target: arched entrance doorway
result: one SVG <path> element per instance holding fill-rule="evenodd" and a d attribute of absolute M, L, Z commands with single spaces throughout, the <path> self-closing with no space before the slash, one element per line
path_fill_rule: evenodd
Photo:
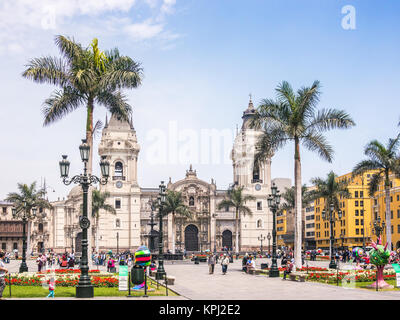
<path fill-rule="evenodd" d="M 195 225 L 191 224 L 192 225 L 188 225 L 185 229 L 185 247 L 186 251 L 198 251 L 199 249 L 198 233 L 198 229 Z"/>
<path fill-rule="evenodd" d="M 73 251 L 80 253 L 82 253 L 82 232 L 81 232 L 77 234 L 75 241 L 75 250 Z"/>
<path fill-rule="evenodd" d="M 224 230 L 222 234 L 222 247 L 230 249 L 232 248 L 232 232 L 229 230 Z"/>

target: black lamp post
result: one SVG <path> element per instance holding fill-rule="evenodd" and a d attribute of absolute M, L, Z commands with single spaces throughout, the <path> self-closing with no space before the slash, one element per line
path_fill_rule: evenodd
<path fill-rule="evenodd" d="M 273 244 L 272 261 L 271 268 L 269 272 L 269 277 L 279 277 L 279 270 L 277 265 L 276 246 L 276 212 L 280 203 L 280 197 L 279 191 L 276 186 L 274 182 L 271 188 L 271 193 L 273 193 L 269 195 L 267 199 L 269 208 L 270 208 L 273 214 L 273 225 L 272 234 Z"/>
<path fill-rule="evenodd" d="M 105 185 L 108 181 L 110 165 L 103 155 L 100 162 L 100 166 L 102 175 L 101 179 L 93 175 L 87 173 L 87 163 L 89 159 L 90 150 L 90 146 L 87 144 L 86 139 L 82 139 L 82 143 L 79 147 L 81 158 L 84 164 L 84 170 L 83 174 L 77 175 L 68 180 L 69 169 L 70 163 L 67 159 L 66 155 L 61 156 L 63 159 L 59 162 L 61 175 L 64 184 L 69 185 L 72 183 L 80 184 L 82 186 L 83 194 L 83 213 L 79 220 L 79 224 L 82 229 L 82 256 L 80 266 L 81 274 L 78 285 L 76 288 L 76 298 L 92 298 L 94 295 L 94 291 L 88 271 L 89 271 L 88 260 L 88 229 L 90 225 L 90 221 L 88 218 L 88 192 L 89 186 L 97 182 L 103 185 Z"/>
<path fill-rule="evenodd" d="M 166 194 L 165 192 L 166 188 L 163 181 L 162 180 L 159 186 L 158 206 L 159 208 L 159 249 L 158 262 L 158 266 L 156 274 L 156 278 L 157 280 L 161 280 L 165 277 L 166 273 L 164 269 L 163 260 L 163 230 L 162 232 L 163 226 L 163 217 L 162 213 L 164 204 L 166 199 Z"/>
<path fill-rule="evenodd" d="M 262 249 L 263 251 L 262 243 L 265 239 L 265 236 L 261 235 L 258 237 L 258 239 L 261 243 L 260 248 L 261 257 L 262 255 Z"/>
<path fill-rule="evenodd" d="M 329 220 L 330 226 L 330 242 L 331 260 L 328 268 L 337 269 L 337 266 L 335 260 L 333 251 L 334 247 L 334 241 L 333 228 L 335 220 L 336 220 L 334 216 L 334 206 L 332 202 L 329 207 L 329 216 L 326 215 L 326 213 L 325 208 L 322 212 L 322 216 L 323 220 Z M 338 218 L 341 219 L 342 217 L 342 212 L 339 208 L 338 213 Z"/>
<path fill-rule="evenodd" d="M 117 251 L 116 255 L 118 258 L 119 254 L 119 233 L 118 231 L 116 235 L 117 243 Z"/>
<path fill-rule="evenodd" d="M 375 232 L 376 236 L 378 241 L 381 234 L 381 233 L 385 228 L 385 221 L 381 221 L 381 219 L 379 215 L 376 220 L 374 220 L 373 225 Z"/>
<path fill-rule="evenodd" d="M 268 252 L 270 255 L 270 244 L 271 236 L 270 231 L 267 236 L 268 244 Z"/>
<path fill-rule="evenodd" d="M 28 267 L 26 263 L 27 239 L 26 231 L 27 227 L 27 221 L 36 217 L 36 214 L 37 208 L 35 207 L 30 208 L 27 204 L 25 200 L 23 206 L 17 209 L 18 208 L 12 208 L 12 215 L 14 219 L 18 218 L 22 219 L 23 225 L 23 239 L 22 237 L 23 242 L 22 261 L 19 269 L 19 273 L 28 272 Z"/>
<path fill-rule="evenodd" d="M 152 200 L 153 199 L 149 199 L 148 203 L 149 203 L 151 210 L 150 218 L 150 222 L 148 224 L 150 227 L 150 232 L 148 236 L 149 238 L 149 248 L 152 253 L 155 249 L 155 245 L 154 240 L 157 236 L 154 233 L 154 227 L 156 224 L 154 221 L 154 215 L 155 205 Z"/>

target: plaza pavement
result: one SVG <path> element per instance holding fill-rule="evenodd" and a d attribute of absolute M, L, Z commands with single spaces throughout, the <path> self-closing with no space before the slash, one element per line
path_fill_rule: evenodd
<path fill-rule="evenodd" d="M 150 300 L 157 300 L 161 299 L 176 300 L 188 299 L 192 300 L 379 300 L 384 299 L 395 300 L 400 299 L 400 291 L 376 291 L 364 289 L 354 289 L 330 285 L 311 282 L 294 282 L 288 280 L 284 281 L 280 278 L 270 278 L 264 275 L 252 275 L 246 274 L 241 271 L 241 260 L 234 260 L 234 263 L 230 264 L 226 275 L 222 274 L 220 265 L 216 265 L 214 274 L 210 275 L 208 272 L 208 266 L 205 262 L 196 265 L 192 262 L 165 262 L 165 269 L 168 275 L 175 277 L 175 284 L 169 288 L 182 295 L 177 297 L 149 297 Z M 329 262 L 322 261 L 308 262 L 309 266 L 327 267 Z M 6 267 L 12 272 L 16 272 L 20 262 L 12 261 Z M 28 261 L 29 271 L 33 271 L 37 269 L 34 261 Z M 259 268 L 261 263 L 266 261 L 266 259 L 256 259 L 257 268 Z M 103 298 L 99 297 L 95 299 L 110 299 L 110 297 Z M 101 270 L 105 270 L 105 267 L 100 267 Z M 115 299 L 124 299 L 117 296 Z M 269 258 L 267 263 L 271 264 Z"/>

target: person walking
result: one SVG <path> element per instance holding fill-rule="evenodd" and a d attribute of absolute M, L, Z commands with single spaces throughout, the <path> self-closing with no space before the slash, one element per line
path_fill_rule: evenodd
<path fill-rule="evenodd" d="M 209 272 L 209 274 L 213 274 L 214 273 L 215 261 L 215 256 L 212 254 L 210 254 L 208 258 Z"/>
<path fill-rule="evenodd" d="M 3 294 L 3 292 L 6 286 L 5 281 L 5 276 L 8 272 L 8 270 L 9 269 L 5 268 L 5 265 L 3 261 L 4 259 L 4 253 L 2 252 L 0 252 L 0 300 L 3 300 L 2 296 Z"/>
<path fill-rule="evenodd" d="M 226 253 L 225 253 L 221 261 L 222 271 L 223 275 L 225 275 L 227 271 L 229 263 L 229 258 Z"/>

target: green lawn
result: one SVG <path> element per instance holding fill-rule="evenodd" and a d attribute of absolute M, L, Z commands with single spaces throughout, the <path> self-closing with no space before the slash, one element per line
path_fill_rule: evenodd
<path fill-rule="evenodd" d="M 12 286 L 11 291 L 11 298 L 25 298 L 42 297 L 44 298 L 48 295 L 49 291 L 40 286 Z M 127 296 L 129 291 L 119 291 L 117 286 L 116 288 L 94 288 L 94 296 Z M 75 293 L 76 291 L 75 287 L 56 287 L 55 294 L 56 297 L 75 297 Z M 166 291 L 165 287 L 160 286 L 158 291 L 156 285 L 151 284 L 150 287 L 156 290 L 148 292 L 148 296 L 166 296 Z M 9 289 L 8 285 L 3 292 L 3 298 L 10 298 Z M 141 296 L 145 293 L 142 291 L 138 292 L 131 289 L 131 296 Z M 168 296 L 174 296 L 178 295 L 168 289 Z"/>

